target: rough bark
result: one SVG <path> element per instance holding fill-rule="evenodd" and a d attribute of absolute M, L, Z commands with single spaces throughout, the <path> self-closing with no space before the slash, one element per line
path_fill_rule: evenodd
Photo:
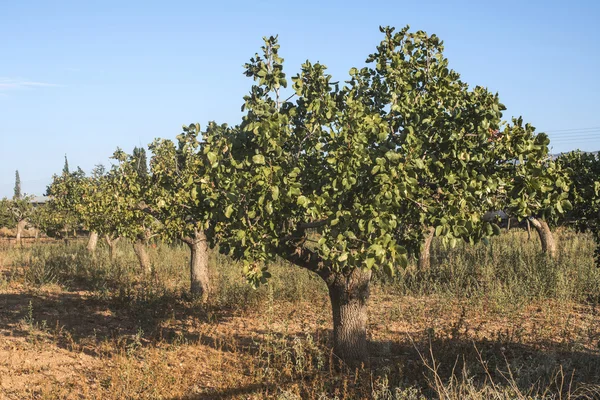
<path fill-rule="evenodd" d="M 109 257 L 112 263 L 116 260 L 116 255 L 117 253 L 116 248 L 117 244 L 120 239 L 119 237 L 114 238 L 114 239 L 109 236 L 110 235 L 105 235 L 105 239 L 108 245 L 109 249 Z"/>
<path fill-rule="evenodd" d="M 356 367 L 368 363 L 367 337 L 366 333 L 367 319 L 367 303 L 369 296 L 369 285 L 372 271 L 365 271 L 361 269 L 354 269 L 351 273 L 347 274 L 336 273 L 331 276 L 327 283 L 332 308 L 333 322 L 334 353 L 350 366 Z"/>
<path fill-rule="evenodd" d="M 146 250 L 146 240 L 139 238 L 133 243 L 134 250 L 139 262 L 142 273 L 147 274 L 151 273 L 151 265 L 149 256 Z"/>
<path fill-rule="evenodd" d="M 90 253 L 94 254 L 95 252 L 98 240 L 98 233 L 94 231 L 91 231 L 89 237 L 88 243 L 87 245 L 87 249 Z"/>
<path fill-rule="evenodd" d="M 27 221 L 25 220 L 22 220 L 18 221 L 16 229 L 17 229 L 16 238 L 16 243 L 21 245 L 22 233 L 25 228 L 27 224 Z"/>
<path fill-rule="evenodd" d="M 203 302 L 207 302 L 210 291 L 210 284 L 208 268 L 208 244 L 204 231 L 197 230 L 193 237 L 187 237 L 182 240 L 189 246 L 191 255 L 190 258 L 190 283 L 191 281 L 190 291 L 193 295 L 201 297 Z"/>
<path fill-rule="evenodd" d="M 428 233 L 422 246 L 418 261 L 418 268 L 423 271 L 430 269 L 431 249 L 431 244 L 436 230 L 432 227 L 428 228 Z"/>
<path fill-rule="evenodd" d="M 536 230 L 540 238 L 541 243 L 542 247 L 542 251 L 548 255 L 552 258 L 556 258 L 556 244 L 552 233 L 547 223 L 543 220 L 539 220 L 535 218 L 530 218 L 531 223 Z"/>
<path fill-rule="evenodd" d="M 290 241 L 281 240 L 278 251 L 281 257 L 298 266 L 309 270 L 319 275 L 327 285 L 331 302 L 333 321 L 333 331 L 334 353 L 349 366 L 359 366 L 368 362 L 367 336 L 366 332 L 367 318 L 367 305 L 371 272 L 360 269 L 354 269 L 346 274 L 332 272 L 328 265 L 318 254 L 302 245 L 301 240 L 295 244 Z"/>

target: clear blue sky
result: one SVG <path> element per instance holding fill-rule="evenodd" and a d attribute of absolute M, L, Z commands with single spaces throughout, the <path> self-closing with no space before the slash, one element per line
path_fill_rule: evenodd
<path fill-rule="evenodd" d="M 71 167 L 81 166 L 87 173 L 97 163 L 109 164 L 108 158 L 118 145 L 130 152 L 135 145 L 146 145 L 158 136 L 171 138 L 178 134 L 183 123 L 215 121 L 237 124 L 243 97 L 252 83 L 242 75 L 242 65 L 261 47 L 261 36 L 278 34 L 289 77 L 294 74 L 305 59 L 325 63 L 336 78 L 343 80 L 352 66 L 359 66 L 380 40 L 379 25 L 405 26 L 437 34 L 444 40 L 450 64 L 470 85 L 482 85 L 498 92 L 508 110 L 505 116 L 521 115 L 540 130 L 549 131 L 555 153 L 578 148 L 591 151 L 600 149 L 600 66 L 600 1 L 376 1 L 240 1 L 52 1 L 0 1 L 0 197 L 12 195 L 15 169 L 19 169 L 24 192 L 42 195 L 53 173 L 61 172 L 65 153 Z"/>

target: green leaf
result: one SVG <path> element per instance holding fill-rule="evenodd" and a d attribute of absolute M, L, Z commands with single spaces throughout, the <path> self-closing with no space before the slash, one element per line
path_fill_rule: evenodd
<path fill-rule="evenodd" d="M 232 205 L 228 205 L 225 210 L 225 217 L 229 219 L 231 216 L 233 211 L 233 207 Z"/>
<path fill-rule="evenodd" d="M 216 154 L 212 152 L 208 152 L 207 155 L 207 157 L 210 163 L 213 164 L 215 163 L 217 159 L 217 155 Z"/>
<path fill-rule="evenodd" d="M 494 235 L 499 235 L 501 234 L 501 230 L 499 226 L 497 224 L 493 223 L 492 222 L 491 226 L 493 230 Z"/>
<path fill-rule="evenodd" d="M 395 276 L 395 270 L 392 264 L 390 263 L 386 263 L 383 265 L 384 271 L 388 276 L 393 277 Z"/>
<path fill-rule="evenodd" d="M 259 165 L 265 164 L 265 159 L 263 155 L 259 154 L 252 156 L 252 159 L 255 164 L 261 164 Z"/>
<path fill-rule="evenodd" d="M 272 198 L 273 200 L 277 200 L 279 197 L 279 188 L 276 186 L 272 186 L 274 187 L 271 187 Z"/>
<path fill-rule="evenodd" d="M 300 196 L 299 196 L 297 200 L 297 204 L 301 206 L 306 206 L 309 202 L 308 198 L 302 195 Z"/>

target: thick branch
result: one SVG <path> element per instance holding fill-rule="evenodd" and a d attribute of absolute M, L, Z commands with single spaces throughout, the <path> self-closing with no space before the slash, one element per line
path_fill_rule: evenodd
<path fill-rule="evenodd" d="M 331 273 L 325 261 L 315 252 L 302 246 L 301 244 L 292 244 L 287 241 L 281 241 L 277 250 L 279 255 L 286 260 L 298 266 L 309 270 L 316 273 L 323 278 L 326 282 Z"/>
<path fill-rule="evenodd" d="M 195 244 L 203 241 L 206 242 L 207 240 L 206 236 L 203 231 L 199 231 L 198 229 L 194 229 L 194 233 L 193 236 L 185 235 L 182 236 L 181 239 L 183 242 L 190 246 L 192 246 Z"/>
<path fill-rule="evenodd" d="M 321 227 L 327 225 L 330 221 L 330 219 L 324 219 L 322 220 L 316 221 L 309 223 L 300 223 L 297 225 L 297 229 L 302 230 L 310 229 L 315 228 Z"/>
<path fill-rule="evenodd" d="M 155 219 L 160 221 L 159 217 L 159 213 L 157 212 L 143 201 L 140 201 L 135 208 L 136 209 L 145 213 L 155 218 Z"/>

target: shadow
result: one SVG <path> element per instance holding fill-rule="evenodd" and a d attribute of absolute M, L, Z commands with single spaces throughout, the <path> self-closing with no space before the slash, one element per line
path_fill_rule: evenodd
<path fill-rule="evenodd" d="M 281 387 L 281 384 L 252 384 L 246 386 L 221 390 L 212 390 L 201 394 L 172 398 L 172 400 L 194 400 L 229 399 L 247 395 L 260 394 L 265 392 L 265 390 L 272 392 Z"/>
<path fill-rule="evenodd" d="M 33 292 L 0 294 L 0 335 L 22 337 L 29 337 L 32 327 L 52 335 L 59 347 L 69 350 L 79 346 L 81 351 L 92 356 L 99 356 L 93 345 L 107 340 L 114 341 L 124 347 L 135 341 L 137 346 L 145 346 L 158 342 L 172 343 L 176 341 L 199 342 L 200 334 L 189 332 L 182 321 L 192 319 L 199 323 L 218 322 L 230 317 L 231 312 L 202 306 L 193 301 L 189 301 L 173 293 L 166 293 L 143 300 L 128 298 L 127 296 L 105 299 L 92 296 L 87 292 L 69 292 L 51 293 Z M 164 324 L 165 320 L 172 323 Z M 207 338 L 202 339 L 208 342 Z"/>
<path fill-rule="evenodd" d="M 106 356 L 106 346 L 94 346 L 106 340 L 115 341 L 124 349 L 131 345 L 148 346 L 158 343 L 196 343 L 224 353 L 243 353 L 258 370 L 266 367 L 293 370 L 300 356 L 310 361 L 305 373 L 292 372 L 260 378 L 261 383 L 249 383 L 227 388 L 200 388 L 202 393 L 176 398 L 183 400 L 219 399 L 276 393 L 289 387 L 296 387 L 302 397 L 310 397 L 309 389 L 318 383 L 333 396 L 347 389 L 353 398 L 371 397 L 374 383 L 384 376 L 390 387 L 418 386 L 428 396 L 435 396 L 430 383 L 438 377 L 443 383 L 467 375 L 475 385 L 483 385 L 491 379 L 498 387 L 515 386 L 524 392 L 533 389 L 541 391 L 549 387 L 551 393 L 565 393 L 571 388 L 600 384 L 600 351 L 574 342 L 549 342 L 523 343 L 518 339 L 509 337 L 491 340 L 477 339 L 464 334 L 441 338 L 431 329 L 400 334 L 392 340 L 369 342 L 370 359 L 368 366 L 358 371 L 347 368 L 331 353 L 331 331 L 326 329 L 315 330 L 309 334 L 294 330 L 284 333 L 253 327 L 237 332 L 199 332 L 189 328 L 190 323 L 217 324 L 235 316 L 233 311 L 201 306 L 172 293 L 166 293 L 143 300 L 124 297 L 106 299 L 90 296 L 88 292 L 31 292 L 0 294 L 0 335 L 26 337 L 31 334 L 30 326 L 43 327 L 54 334 L 56 345 L 64 349 L 82 351 L 91 356 Z M 315 361 L 322 355 L 322 362 Z M 296 350 L 299 342 L 302 350 Z"/>
<path fill-rule="evenodd" d="M 436 378 L 445 385 L 469 384 L 476 388 L 493 383 L 496 390 L 504 391 L 505 398 L 517 398 L 516 389 L 526 398 L 554 398 L 597 399 L 600 392 L 600 353 L 569 349 L 567 345 L 548 342 L 529 345 L 514 342 L 474 341 L 459 339 L 422 339 L 418 341 L 378 341 L 369 343 L 371 355 L 368 366 L 358 370 L 336 365 L 333 375 L 331 365 L 326 365 L 319 371 L 311 375 L 296 376 L 292 378 L 257 384 L 248 384 L 220 389 L 208 388 L 202 393 L 171 398 L 174 400 L 199 400 L 259 397 L 279 395 L 286 392 L 288 388 L 294 388 L 301 398 L 316 397 L 313 388 L 314 382 L 326 389 L 326 395 L 338 398 L 373 398 L 374 382 L 386 382 L 391 394 L 395 388 L 417 387 L 426 398 L 439 398 L 434 386 Z M 545 393 L 544 397 L 526 397 L 531 394 Z M 329 381 L 326 386 L 321 385 L 325 381 Z M 346 396 L 338 396 L 345 392 Z"/>

